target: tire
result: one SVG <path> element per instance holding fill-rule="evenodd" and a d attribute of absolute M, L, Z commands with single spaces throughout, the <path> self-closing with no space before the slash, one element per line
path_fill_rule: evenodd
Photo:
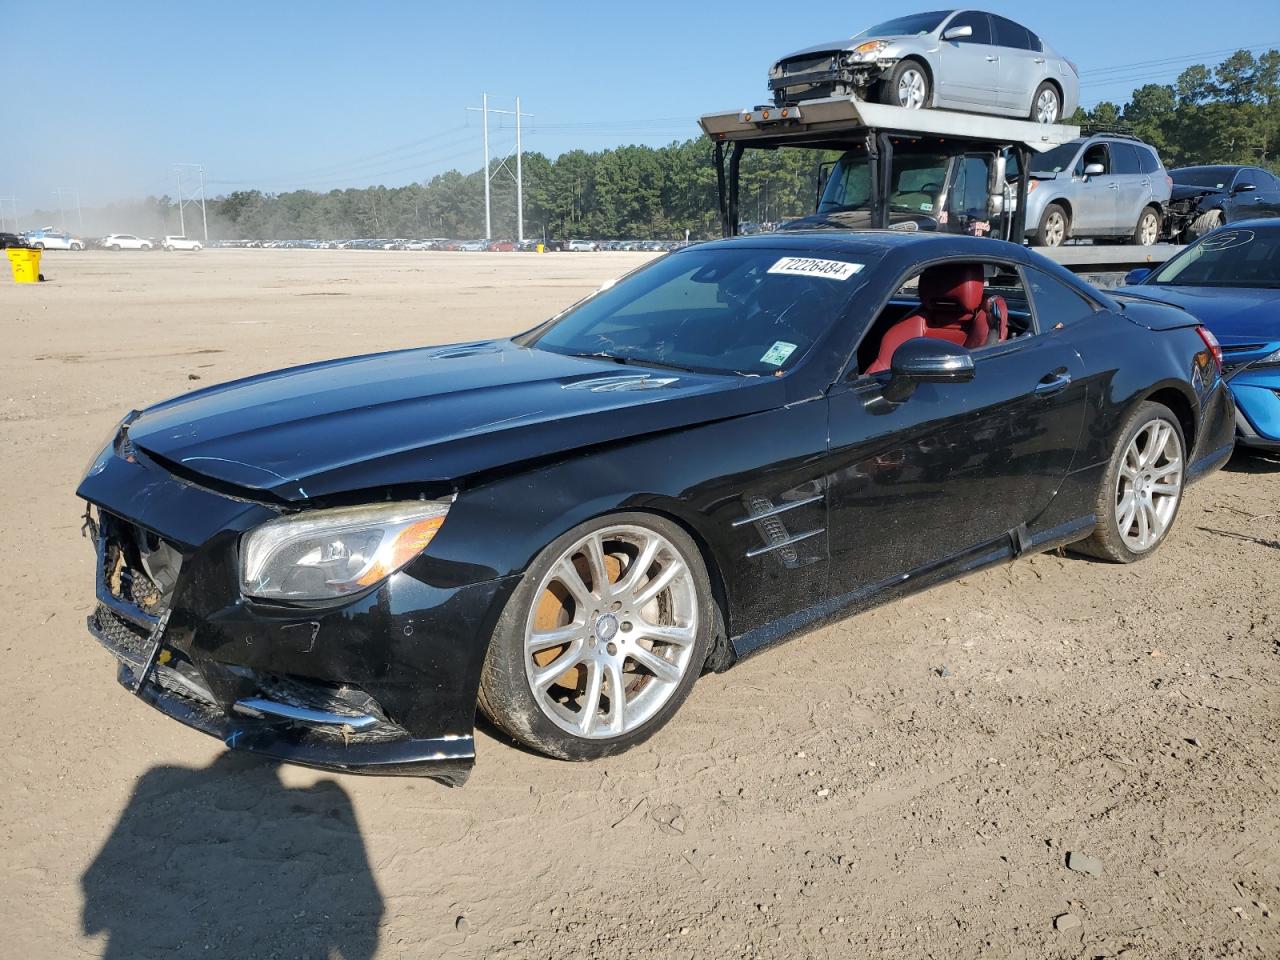
<path fill-rule="evenodd" d="M 1193 220 L 1187 230 L 1186 242 L 1191 242 L 1223 225 L 1224 221 L 1223 211 L 1214 209 L 1201 214 Z"/>
<path fill-rule="evenodd" d="M 72 244 L 70 247 L 71 251 L 77 251 L 75 252 L 81 251 L 85 248 L 80 244 Z"/>
<path fill-rule="evenodd" d="M 152 249 L 151 245 L 143 243 L 140 248 L 141 250 L 146 251 Z"/>
<path fill-rule="evenodd" d="M 121 248 L 119 244 L 112 244 L 109 249 L 113 251 L 120 251 Z"/>
<path fill-rule="evenodd" d="M 1054 247 L 1062 245 L 1070 236 L 1071 217 L 1064 207 L 1057 203 L 1050 203 L 1044 211 L 1033 237 L 1033 246 Z"/>
<path fill-rule="evenodd" d="M 43 242 L 38 241 L 33 244 L 34 249 L 41 250 L 45 249 Z"/>
<path fill-rule="evenodd" d="M 1062 99 L 1057 87 L 1048 80 L 1040 84 L 1033 95 L 1031 108 L 1028 116 L 1031 121 L 1047 124 L 1059 123 L 1062 118 Z"/>
<path fill-rule="evenodd" d="M 1132 245 L 1147 246 L 1152 245 L 1158 242 L 1162 223 L 1162 219 L 1158 210 L 1151 206 L 1146 206 L 1139 217 L 1135 230 L 1129 241 Z"/>
<path fill-rule="evenodd" d="M 615 754 L 643 742 L 665 724 L 684 701 L 706 662 L 709 644 L 719 619 L 701 554 L 684 530 L 666 519 L 642 513 L 625 513 L 599 518 L 580 525 L 548 545 L 532 563 L 499 618 L 484 662 L 478 699 L 481 710 L 498 727 L 524 746 L 549 756 L 578 762 Z M 656 616 L 673 622 L 665 629 L 680 642 L 658 642 L 647 637 L 642 625 Z M 626 693 L 624 709 L 615 712 L 612 676 Z M 564 639 L 541 647 L 530 640 L 540 633 Z M 632 657 L 664 662 L 661 675 Z M 652 600 L 643 596 L 652 583 L 668 576 Z M 642 556 L 652 557 L 644 570 L 636 570 L 632 591 L 632 569 Z M 589 571 L 604 568 L 601 589 Z M 628 606 L 636 596 L 644 606 L 633 610 Z"/>
<path fill-rule="evenodd" d="M 908 59 L 899 62 L 880 86 L 880 101 L 887 105 L 904 107 L 908 109 L 924 109 L 931 106 L 932 95 L 931 84 L 927 70 L 919 61 Z"/>
<path fill-rule="evenodd" d="M 1144 401 L 1127 419 L 1104 476 L 1095 504 L 1096 528 L 1089 538 L 1072 546 L 1073 551 L 1116 563 L 1132 563 L 1146 558 L 1156 551 L 1174 525 L 1185 488 L 1186 443 L 1182 428 L 1176 416 L 1164 405 Z M 1127 514 L 1128 526 L 1119 514 L 1128 491 L 1138 502 L 1137 510 Z M 1149 464 L 1139 463 L 1141 456 L 1149 452 L 1153 442 L 1164 445 Z M 1145 498 L 1152 504 L 1149 511 L 1142 506 L 1143 489 L 1159 491 L 1172 488 L 1172 492 L 1156 492 Z M 1145 524 L 1146 531 L 1153 534 L 1158 524 L 1158 532 L 1145 543 L 1139 542 Z M 1130 479 L 1136 462 L 1138 480 Z M 1163 482 L 1154 485 L 1151 476 Z"/>

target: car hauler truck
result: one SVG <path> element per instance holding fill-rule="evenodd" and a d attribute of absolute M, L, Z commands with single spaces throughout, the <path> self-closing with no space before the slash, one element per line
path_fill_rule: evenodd
<path fill-rule="evenodd" d="M 840 156 L 821 179 L 815 213 L 783 227 L 882 228 L 970 233 L 1020 241 L 1025 233 L 1024 213 L 1032 155 L 1080 137 L 1079 127 L 937 110 L 918 110 L 865 102 L 853 97 L 831 97 L 793 105 L 760 107 L 703 116 L 699 125 L 714 142 L 721 223 L 726 237 L 739 233 L 739 179 L 741 159 L 747 149 L 773 150 L 786 147 L 838 152 Z"/>

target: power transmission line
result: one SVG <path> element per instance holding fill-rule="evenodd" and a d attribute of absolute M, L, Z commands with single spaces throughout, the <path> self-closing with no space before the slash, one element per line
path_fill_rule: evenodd
<path fill-rule="evenodd" d="M 517 197 L 517 241 L 523 243 L 523 189 L 521 123 L 522 117 L 534 117 L 521 112 L 520 97 L 515 97 L 515 110 L 511 111 L 489 107 L 489 96 L 486 92 L 482 97 L 482 106 L 465 108 L 470 111 L 482 112 L 483 133 L 485 220 L 485 239 L 492 239 L 491 184 L 493 177 L 504 170 L 515 180 Z M 489 114 L 515 116 L 515 151 L 516 169 L 514 175 L 506 165 L 513 153 L 508 153 L 500 163 L 496 171 L 490 168 Z"/>

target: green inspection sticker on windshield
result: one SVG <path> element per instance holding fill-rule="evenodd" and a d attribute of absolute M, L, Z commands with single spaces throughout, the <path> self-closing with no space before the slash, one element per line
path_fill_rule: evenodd
<path fill-rule="evenodd" d="M 797 345 L 790 343 L 777 340 L 761 358 L 760 362 L 774 366 L 781 366 L 797 348 Z"/>

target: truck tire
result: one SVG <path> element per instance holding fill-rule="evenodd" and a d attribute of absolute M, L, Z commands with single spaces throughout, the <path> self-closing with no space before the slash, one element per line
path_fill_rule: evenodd
<path fill-rule="evenodd" d="M 1162 224 L 1160 212 L 1152 206 L 1148 206 L 1143 209 L 1130 241 L 1132 245 L 1149 246 L 1158 242 Z"/>
<path fill-rule="evenodd" d="M 1038 226 L 1033 236 L 1033 246 L 1055 247 L 1061 245 L 1070 237 L 1070 217 L 1066 210 L 1058 203 L 1050 203 L 1043 213 Z"/>
<path fill-rule="evenodd" d="M 1224 219 L 1222 211 L 1215 209 L 1201 214 L 1193 220 L 1187 230 L 1187 241 L 1191 242 L 1223 225 Z"/>

